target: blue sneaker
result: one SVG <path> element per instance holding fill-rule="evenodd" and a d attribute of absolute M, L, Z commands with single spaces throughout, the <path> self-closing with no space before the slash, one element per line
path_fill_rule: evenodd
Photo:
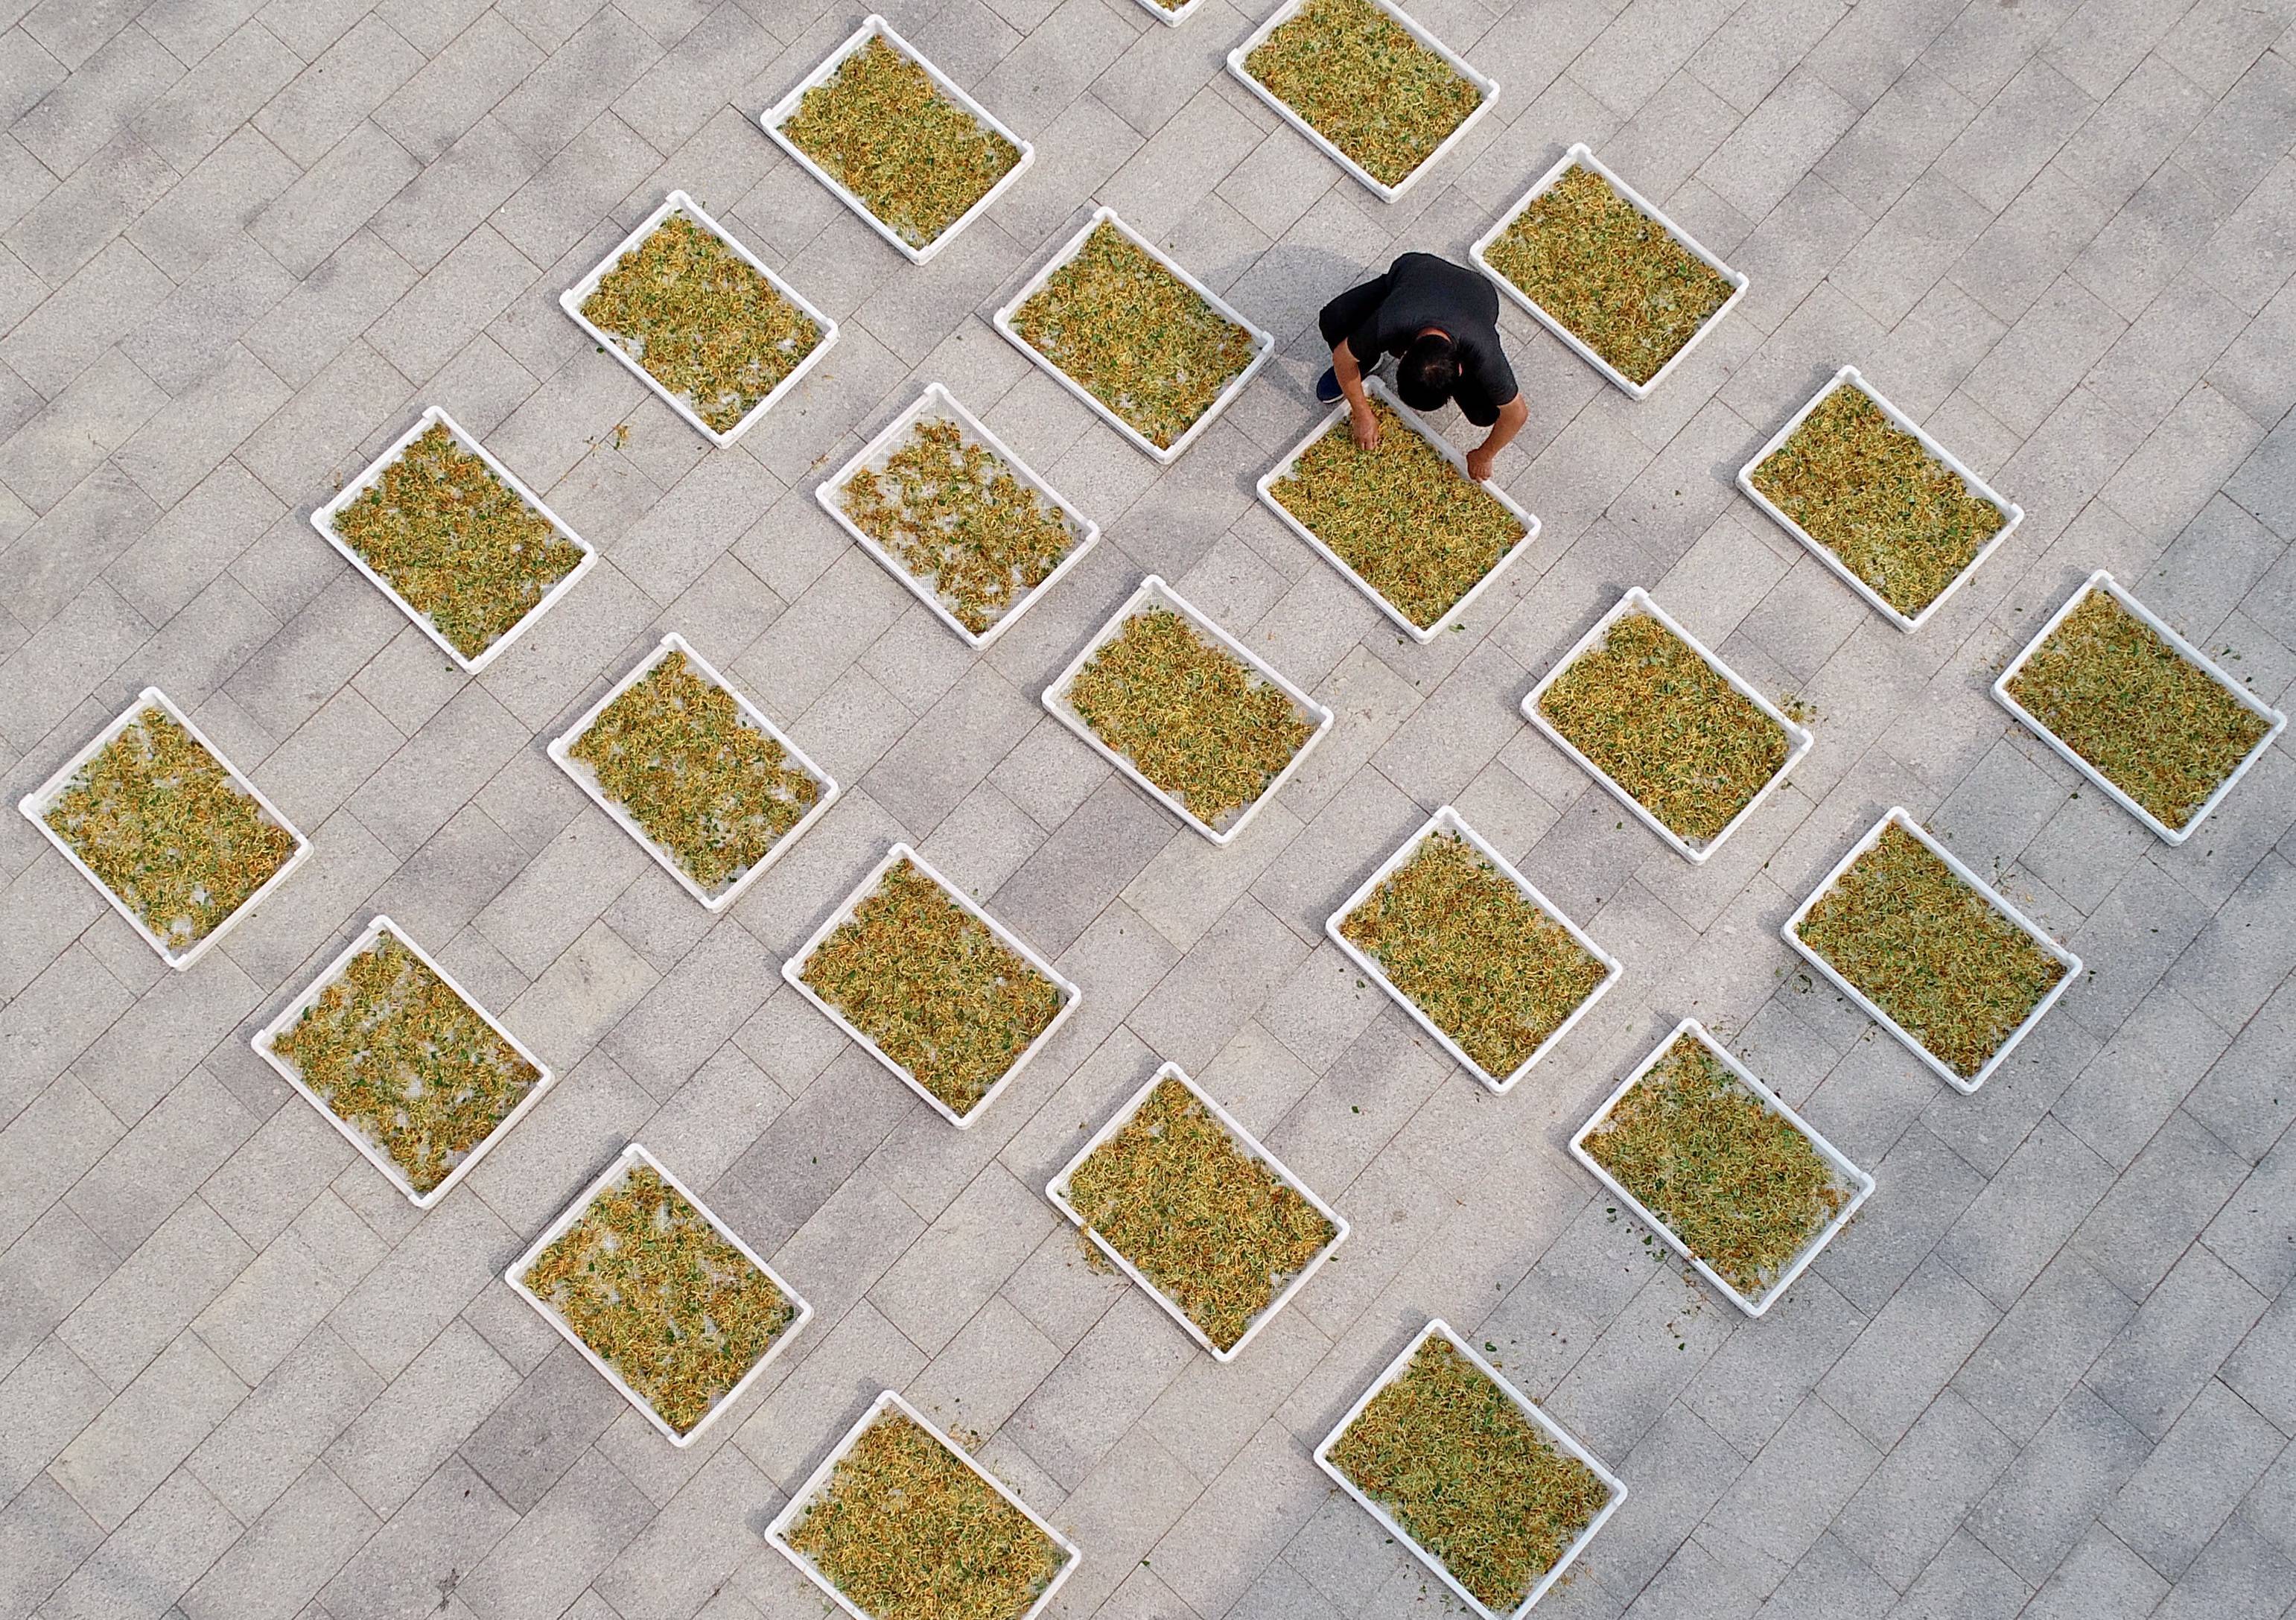
<path fill-rule="evenodd" d="M 1329 404 L 1338 401 L 1342 396 L 1342 391 L 1333 368 L 1326 367 L 1316 384 L 1316 397 L 1320 403 Z"/>

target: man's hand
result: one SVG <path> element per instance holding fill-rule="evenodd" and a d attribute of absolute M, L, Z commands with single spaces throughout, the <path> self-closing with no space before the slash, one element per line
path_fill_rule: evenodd
<path fill-rule="evenodd" d="M 1351 425 L 1354 442 L 1359 449 L 1369 451 L 1376 448 L 1380 439 L 1380 428 L 1376 415 L 1367 403 L 1353 405 L 1351 410 Z"/>
<path fill-rule="evenodd" d="M 1498 418 L 1481 444 L 1467 454 L 1466 460 L 1469 475 L 1479 482 L 1489 479 L 1498 452 L 1515 438 L 1528 421 L 1528 406 L 1519 392 L 1500 408 Z"/>

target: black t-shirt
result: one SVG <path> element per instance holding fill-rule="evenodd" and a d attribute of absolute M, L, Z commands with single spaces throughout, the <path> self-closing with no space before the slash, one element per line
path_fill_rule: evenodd
<path fill-rule="evenodd" d="M 1409 252 L 1398 257 L 1386 275 L 1341 294 L 1324 308 L 1324 332 L 1332 348 L 1343 339 L 1361 366 L 1375 364 L 1382 353 L 1402 355 L 1421 332 L 1433 326 L 1450 335 L 1456 348 L 1462 372 L 1462 391 L 1479 391 L 1493 407 L 1506 405 L 1520 391 L 1497 333 L 1498 293 L 1488 278 L 1473 270 L 1427 253 Z"/>

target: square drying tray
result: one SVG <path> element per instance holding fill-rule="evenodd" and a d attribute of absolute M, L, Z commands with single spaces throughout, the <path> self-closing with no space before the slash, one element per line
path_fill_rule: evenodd
<path fill-rule="evenodd" d="M 2166 622 L 2122 588 L 2108 570 L 2099 569 L 2050 617 L 1995 681 L 1991 689 L 1996 699 L 2053 750 L 2163 841 L 2176 846 L 2187 842 L 2288 724 L 2286 714 L 2263 703 Z M 2104 590 L 2125 610 L 2162 637 L 2186 661 L 2211 678 L 2243 706 L 2267 722 L 2270 729 L 2213 790 L 2184 827 L 2171 829 L 2087 761 L 2020 703 L 2010 691 L 2010 683 L 2063 621 L 2093 591 Z"/>
<path fill-rule="evenodd" d="M 885 1412 L 895 1410 L 923 1430 L 1041 1532 L 1063 1554 L 1061 1567 L 1030 1606 L 1013 1620 L 1038 1620 L 1081 1561 L 1081 1550 L 897 1392 L 886 1388 L 846 1433 L 765 1529 L 765 1538 L 853 1620 L 882 1620 L 855 1604 L 807 1555 L 797 1549 L 791 1539 L 792 1531 L 830 1482 L 838 1465 Z"/>
<path fill-rule="evenodd" d="M 1216 844 L 1234 843 L 1259 810 L 1292 777 L 1333 724 L 1333 712 L 1289 680 L 1178 595 L 1158 576 L 1151 574 L 1143 582 L 1045 691 L 1042 701 L 1053 716 L 1176 817 Z M 1135 617 L 1157 606 L 1173 612 L 1290 699 L 1301 717 L 1314 721 L 1314 729 L 1284 767 L 1226 827 L 1216 828 L 1196 817 L 1179 799 L 1154 784 L 1128 758 L 1102 739 L 1068 703 L 1068 692 L 1083 669 Z"/>
<path fill-rule="evenodd" d="M 676 1448 L 689 1448 L 742 1398 L 812 1319 L 813 1308 L 763 1258 L 737 1235 L 690 1188 L 640 1143 L 632 1141 L 604 1171 L 570 1202 L 530 1246 L 505 1271 L 504 1279 L 589 1364 Z M 597 1196 L 642 1164 L 652 1170 L 708 1222 L 717 1234 L 759 1270 L 794 1308 L 796 1313 L 763 1354 L 688 1432 L 680 1435 L 550 1304 L 526 1285 L 526 1275 L 539 1257 L 586 1213 Z"/>
<path fill-rule="evenodd" d="M 1813 734 L 1787 716 L 1662 609 L 1644 588 L 1631 588 L 1608 613 L 1546 673 L 1523 698 L 1521 709 L 1531 724 L 1589 773 L 1623 805 L 1686 859 L 1702 865 L 1746 821 L 1800 763 L 1814 744 Z M 1630 613 L 1644 613 L 1682 641 L 1731 687 L 1780 727 L 1789 742 L 1788 756 L 1778 769 L 1712 839 L 1696 846 L 1674 831 L 1573 744 L 1539 710 L 1539 700 L 1554 681 L 1585 654 L 1603 643 L 1611 627 Z"/>
<path fill-rule="evenodd" d="M 173 971 L 187 970 L 311 855 L 313 844 L 158 687 L 146 687 L 129 707 L 113 720 L 37 788 L 19 801 L 20 810 Z M 253 800 L 266 818 L 292 837 L 295 849 L 280 868 L 217 925 L 187 948 L 176 950 L 154 933 L 44 818 L 79 769 L 127 729 L 145 709 L 154 707 L 168 715 L 209 753 L 238 789 Z"/>
<path fill-rule="evenodd" d="M 1584 143 L 1575 144 L 1470 249 L 1471 257 L 1504 294 L 1529 313 L 1627 394 L 1639 402 L 1648 397 L 1743 298 L 1750 284 L 1748 277 L 1724 263 L 1600 160 Z M 1734 291 L 1645 383 L 1631 381 L 1489 263 L 1487 253 L 1519 215 L 1574 166 L 1582 166 L 1604 178 L 1625 201 L 1643 214 L 1690 253 L 1732 284 Z"/>
<path fill-rule="evenodd" d="M 465 674 L 477 674 L 488 667 L 579 581 L 597 562 L 597 551 L 570 528 L 541 498 L 440 407 L 428 407 L 412 428 L 394 441 L 332 500 L 312 512 L 310 522 L 320 535 L 409 618 Z M 558 537 L 582 551 L 582 561 L 545 592 L 521 619 L 473 658 L 466 658 L 428 617 L 414 606 L 336 530 L 333 520 L 377 483 L 414 442 L 435 425 L 444 428 L 462 449 L 480 460 L 491 473 L 550 525 Z"/>
<path fill-rule="evenodd" d="M 1498 576 L 1540 536 L 1541 522 L 1493 481 L 1480 481 L 1475 486 L 1491 497 L 1524 526 L 1524 535 L 1432 624 L 1423 629 L 1390 601 L 1275 498 L 1273 486 L 1292 474 L 1300 457 L 1326 434 L 1341 430 L 1349 418 L 1350 406 L 1343 399 L 1256 483 L 1262 504 L 1378 607 L 1384 615 L 1416 642 L 1425 646 L 1455 626 Z M 1365 378 L 1366 392 L 1393 411 L 1403 424 L 1427 442 L 1464 477 L 1468 477 L 1465 457 L 1425 419 L 1402 404 L 1381 378 Z"/>
<path fill-rule="evenodd" d="M 551 759 L 692 896 L 714 914 L 726 909 L 833 804 L 842 791 L 837 783 L 678 634 L 672 632 L 546 747 Z M 792 762 L 821 785 L 814 806 L 750 868 L 714 898 L 693 879 L 670 851 L 657 842 L 625 808 L 606 794 L 593 771 L 571 754 L 571 748 L 614 701 L 642 680 L 672 652 L 682 653 L 697 674 L 731 696 L 750 723 L 781 744 Z"/>
<path fill-rule="evenodd" d="M 1584 932 L 1496 850 L 1472 828 L 1451 805 L 1446 803 L 1415 830 L 1326 920 L 1325 933 L 1351 961 L 1390 996 L 1456 1061 L 1494 1094 L 1505 1095 L 1559 1043 L 1623 975 L 1623 965 Z M 1471 1057 L 1386 974 L 1376 958 L 1343 936 L 1341 925 L 1418 851 L 1426 840 L 1440 834 L 1456 834 L 1488 861 L 1525 900 L 1562 926 L 1573 941 L 1604 966 L 1604 977 L 1523 1062 L 1505 1076 L 1493 1076 Z"/>
<path fill-rule="evenodd" d="M 1420 1331 L 1371 1383 L 1314 1451 L 1315 1462 L 1378 1522 L 1391 1538 L 1418 1558 L 1480 1620 L 1521 1620 L 1560 1580 L 1628 1495 L 1627 1484 L 1593 1453 L 1511 1384 L 1444 1320 L 1437 1317 Z M 1330 1460 L 1330 1453 L 1376 1396 L 1404 1374 L 1423 1343 L 1439 1336 L 1482 1373 L 1555 1448 L 1576 1459 L 1594 1473 L 1610 1493 L 1604 1505 L 1532 1586 L 1521 1604 L 1508 1612 L 1492 1609 L 1466 1589 L 1433 1553 L 1416 1542 L 1398 1520 Z"/>
<path fill-rule="evenodd" d="M 1570 1139 L 1570 1150 L 1633 1214 L 1749 1317 L 1760 1317 L 1771 1307 L 1845 1226 L 1874 1189 L 1874 1178 L 1854 1164 L 1717 1040 L 1696 1018 L 1685 1018 L 1669 1033 Z M 1620 1103 L 1685 1034 L 1703 1046 L 1771 1113 L 1799 1132 L 1851 1189 L 1850 1196 L 1824 1226 L 1808 1239 L 1776 1279 L 1758 1297 L 1744 1295 L 1684 1243 L 1666 1222 L 1629 1191 L 1587 1149 L 1586 1143 Z"/>
<path fill-rule="evenodd" d="M 898 32 L 883 17 L 873 13 L 823 62 L 778 102 L 758 116 L 764 132 L 914 265 L 928 262 L 1009 189 L 1034 160 L 1034 149 L 955 83 Z M 914 62 L 951 102 L 1019 150 L 1018 161 L 957 218 L 922 248 L 914 245 L 871 210 L 864 201 L 825 170 L 783 131 L 783 127 L 798 110 L 807 93 L 830 81 L 851 55 L 880 37 L 892 50 Z"/>
<path fill-rule="evenodd" d="M 2021 507 L 2005 498 L 1919 425 L 1872 387 L 1855 366 L 1844 366 L 1738 471 L 1736 482 L 1746 496 L 1875 610 L 1906 633 L 1919 630 L 2006 540 L 2024 517 Z M 1994 507 L 2003 519 L 2002 526 L 1919 613 L 1908 616 L 1890 603 L 1829 547 L 1813 537 L 1758 488 L 1753 475 L 1835 391 L 1847 385 L 1863 392 L 1891 424 L 1915 439 L 1931 456 L 1961 478 L 1975 496 Z"/>
<path fill-rule="evenodd" d="M 1976 1092 L 2079 977 L 2083 969 L 2082 959 L 2053 939 L 1937 840 L 1902 807 L 1892 807 L 1835 865 L 1782 925 L 1784 942 L 1866 1014 L 1906 1046 L 1945 1081 L 1964 1094 Z M 1988 907 L 2058 962 L 2065 971 L 1974 1076 L 1965 1078 L 1922 1043 L 1799 935 L 1801 924 L 1846 872 L 1872 850 L 1892 826 L 1915 839 L 1986 901 Z"/>
<path fill-rule="evenodd" d="M 1480 71 L 1390 0 L 1367 0 L 1478 91 L 1480 98 L 1476 107 L 1399 182 L 1390 185 L 1376 178 L 1249 70 L 1249 58 L 1280 28 L 1301 12 L 1310 0 L 1288 0 L 1226 58 L 1229 71 L 1273 111 L 1383 201 L 1397 200 L 1455 148 L 1496 102 L 1500 90 L 1496 82 Z"/>
<path fill-rule="evenodd" d="M 768 267 L 682 190 L 676 190 L 578 283 L 560 294 L 561 308 L 601 349 L 622 365 L 713 445 L 721 448 L 731 447 L 819 364 L 839 339 L 839 325 Z M 775 291 L 816 323 L 822 335 L 810 351 L 730 429 L 721 432 L 706 423 L 687 401 L 656 379 L 635 356 L 584 315 L 581 308 L 608 274 L 673 213 L 684 213 L 767 279 Z"/>
<path fill-rule="evenodd" d="M 994 327 L 1025 355 L 1128 440 L 1160 463 L 1168 466 L 1227 408 L 1274 354 L 1274 336 L 1251 323 L 1218 294 L 1121 219 L 1112 209 L 1103 206 L 991 317 Z M 1024 338 L 1013 323 L 1013 317 L 1059 269 L 1077 255 L 1095 229 L 1106 222 L 1185 285 L 1214 310 L 1250 335 L 1254 357 L 1170 447 L 1159 447 Z"/>
<path fill-rule="evenodd" d="M 1046 1185 L 1046 1197 L 1100 1251 L 1143 1289 L 1219 1363 L 1237 1359 L 1253 1337 L 1292 1299 L 1350 1234 L 1350 1225 L 1176 1064 L 1167 1062 L 1106 1121 L 1089 1140 Z M 1069 1199 L 1072 1175 L 1103 1145 L 1120 1131 L 1168 1079 L 1181 1084 L 1216 1119 L 1244 1155 L 1259 1163 L 1296 1192 L 1334 1226 L 1334 1236 L 1250 1321 L 1234 1345 L 1222 1351 L 1178 1304 L 1095 1229 Z"/>
<path fill-rule="evenodd" d="M 430 1209 L 461 1182 L 557 1082 L 559 1075 L 511 1032 L 440 964 L 387 915 L 380 915 L 279 1014 L 251 1038 L 253 1050 L 303 1097 L 418 1209 Z M 488 1028 L 540 1074 L 522 1098 L 439 1184 L 427 1192 L 417 1192 L 402 1166 L 332 1108 L 305 1081 L 299 1069 L 276 1051 L 275 1045 L 340 978 L 351 961 L 387 934 L 430 971 Z"/>
<path fill-rule="evenodd" d="M 972 650 L 984 651 L 1067 575 L 1098 542 L 1101 530 L 965 407 L 938 381 L 834 473 L 816 487 L 816 498 L 829 516 Z M 878 541 L 861 529 L 842 509 L 839 498 L 854 476 L 864 469 L 880 470 L 910 428 L 932 417 L 955 422 L 967 439 L 994 453 L 1006 464 L 1014 478 L 1065 514 L 1078 539 L 1047 577 L 1017 598 L 987 631 L 976 634 L 952 613 L 928 582 L 911 572 Z"/>
<path fill-rule="evenodd" d="M 782 967 L 782 975 L 795 991 L 959 1130 L 970 1129 L 1068 1020 L 1080 1000 L 1081 990 L 1025 941 L 998 921 L 906 843 L 896 843 Z M 806 965 L 829 937 L 852 918 L 860 904 L 875 892 L 886 873 L 906 859 L 958 906 L 1059 990 L 1062 1006 L 1050 1022 L 966 1113 L 959 1114 L 801 978 Z"/>

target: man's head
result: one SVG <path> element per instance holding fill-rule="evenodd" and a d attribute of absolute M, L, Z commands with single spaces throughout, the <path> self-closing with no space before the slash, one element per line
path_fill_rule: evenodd
<path fill-rule="evenodd" d="M 1417 335 L 1399 361 L 1397 374 L 1397 392 L 1404 404 L 1415 411 L 1432 411 L 1449 401 L 1459 379 L 1460 370 L 1456 346 L 1449 336 L 1437 330 Z"/>

